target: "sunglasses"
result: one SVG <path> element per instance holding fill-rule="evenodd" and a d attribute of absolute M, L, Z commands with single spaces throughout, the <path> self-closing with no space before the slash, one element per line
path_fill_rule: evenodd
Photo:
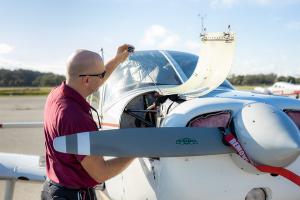
<path fill-rule="evenodd" d="M 106 71 L 103 72 L 99 74 L 83 74 L 79 75 L 79 77 L 90 76 L 99 77 L 100 79 L 104 78 L 104 77 L 106 73 Z"/>

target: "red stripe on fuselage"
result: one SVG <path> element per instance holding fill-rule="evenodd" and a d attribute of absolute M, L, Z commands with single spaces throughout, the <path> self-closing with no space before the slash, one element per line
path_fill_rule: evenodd
<path fill-rule="evenodd" d="M 120 126 L 117 124 L 104 122 L 100 124 L 102 125 L 100 126 L 107 126 L 119 128 Z"/>
<path fill-rule="evenodd" d="M 299 176 L 291 171 L 290 171 L 286 169 L 281 167 L 277 167 L 261 165 L 262 166 L 256 166 L 257 169 L 263 172 L 271 173 L 274 174 L 278 174 L 286 178 L 299 186 L 300 186 L 300 176 Z"/>
<path fill-rule="evenodd" d="M 295 95 L 300 94 L 300 90 L 294 91 L 291 93 L 284 93 L 283 90 L 281 91 L 276 91 L 272 92 L 273 94 L 278 95 L 284 96 Z"/>

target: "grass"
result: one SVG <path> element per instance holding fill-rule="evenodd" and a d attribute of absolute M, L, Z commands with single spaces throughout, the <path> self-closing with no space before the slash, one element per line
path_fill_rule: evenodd
<path fill-rule="evenodd" d="M 44 95 L 48 95 L 52 88 L 53 87 L 0 87 L 0 96 L 33 96 Z M 253 90 L 253 89 L 258 86 L 236 86 L 234 87 L 238 90 L 244 90 L 249 91 Z M 263 86 L 261 87 L 265 87 L 267 86 Z"/>
<path fill-rule="evenodd" d="M 0 87 L 0 96 L 29 96 L 48 95 L 52 88 L 53 87 Z"/>
<path fill-rule="evenodd" d="M 236 90 L 239 90 L 250 91 L 254 90 L 255 87 L 261 87 L 266 88 L 271 86 L 264 85 L 250 86 L 246 85 L 244 86 L 234 86 Z"/>
<path fill-rule="evenodd" d="M 234 86 L 236 90 L 243 90 L 248 91 L 255 90 L 253 89 L 257 86 Z"/>

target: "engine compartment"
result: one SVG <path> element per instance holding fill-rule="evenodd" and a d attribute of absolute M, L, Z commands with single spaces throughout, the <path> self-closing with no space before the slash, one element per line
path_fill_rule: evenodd
<path fill-rule="evenodd" d="M 155 92 L 148 92 L 137 96 L 130 101 L 126 106 L 121 116 L 120 123 L 120 128 L 132 128 L 151 127 L 155 127 L 156 119 L 156 112 L 150 112 L 150 107 L 155 101 Z"/>
<path fill-rule="evenodd" d="M 160 127 L 160 123 L 165 116 L 174 108 L 181 103 L 185 101 L 185 100 L 179 98 L 178 95 L 163 95 L 165 96 L 160 95 L 155 91 L 151 91 L 139 95 L 132 99 L 125 107 L 121 116 L 120 123 L 120 128 L 135 128 L 156 127 Z"/>

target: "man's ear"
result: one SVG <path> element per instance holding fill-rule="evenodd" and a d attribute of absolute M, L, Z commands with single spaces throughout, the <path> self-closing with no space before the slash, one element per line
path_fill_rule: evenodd
<path fill-rule="evenodd" d="M 84 76 L 81 81 L 82 83 L 82 84 L 86 85 L 89 84 L 89 80 L 88 76 Z"/>

